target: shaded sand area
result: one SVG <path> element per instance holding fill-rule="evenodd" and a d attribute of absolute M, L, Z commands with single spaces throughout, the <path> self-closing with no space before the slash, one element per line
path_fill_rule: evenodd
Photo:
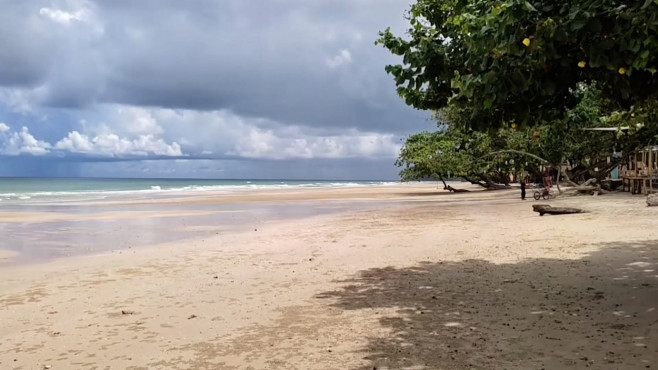
<path fill-rule="evenodd" d="M 285 192 L 242 194 L 239 202 L 334 210 L 291 217 L 263 217 L 255 228 L 245 221 L 235 227 L 191 222 L 187 231 L 205 231 L 204 237 L 186 237 L 176 241 L 100 255 L 73 257 L 36 265 L 6 263 L 0 267 L 0 368 L 14 369 L 240 369 L 639 369 L 658 368 L 658 209 L 645 207 L 644 198 L 622 194 L 543 201 L 552 205 L 586 208 L 586 214 L 541 217 L 532 212 L 532 202 L 518 200 L 518 191 L 443 194 L 430 185 L 382 188 L 296 191 L 295 196 Z M 212 196 L 178 199 L 161 206 L 167 211 L 204 213 L 232 201 Z M 109 218 L 102 222 L 118 222 L 136 205 L 105 205 L 90 214 Z M 69 217 L 51 210 L 24 222 L 6 214 L 2 225 L 24 225 Z M 139 222 L 125 232 L 140 232 Z"/>

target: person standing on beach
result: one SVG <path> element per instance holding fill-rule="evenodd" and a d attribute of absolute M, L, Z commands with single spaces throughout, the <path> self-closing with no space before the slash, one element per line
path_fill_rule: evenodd
<path fill-rule="evenodd" d="M 552 186 L 552 178 L 549 170 L 547 170 L 544 179 L 544 185 L 547 190 L 551 190 L 550 189 Z"/>
<path fill-rule="evenodd" d="M 521 191 L 521 199 L 524 200 L 525 200 L 526 192 L 526 181 L 523 177 L 520 181 Z"/>

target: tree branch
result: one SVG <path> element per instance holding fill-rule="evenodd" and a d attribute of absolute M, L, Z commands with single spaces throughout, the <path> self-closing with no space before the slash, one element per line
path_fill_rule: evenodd
<path fill-rule="evenodd" d="M 504 150 L 496 151 L 486 154 L 482 157 L 484 157 L 505 153 L 513 153 L 522 155 L 529 156 L 538 160 L 545 163 L 550 163 L 549 161 L 538 156 L 527 152 L 517 150 L 507 149 L 509 150 Z"/>

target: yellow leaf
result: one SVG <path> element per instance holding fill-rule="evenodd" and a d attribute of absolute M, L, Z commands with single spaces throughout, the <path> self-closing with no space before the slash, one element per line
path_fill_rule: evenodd
<path fill-rule="evenodd" d="M 529 47 L 531 42 L 532 41 L 528 38 L 526 38 L 521 42 L 527 47 Z"/>

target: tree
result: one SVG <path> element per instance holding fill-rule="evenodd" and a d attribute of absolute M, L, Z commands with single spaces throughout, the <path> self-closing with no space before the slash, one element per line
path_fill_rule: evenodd
<path fill-rule="evenodd" d="M 425 110 L 438 110 L 450 104 L 471 110 L 466 125 L 477 130 L 486 130 L 515 124 L 519 126 L 545 124 L 563 120 L 567 111 L 578 104 L 577 92 L 581 84 L 595 86 L 615 106 L 625 109 L 658 96 L 658 80 L 655 75 L 658 61 L 658 0 L 529 0 L 417 0 L 408 13 L 410 26 L 407 39 L 393 35 L 390 29 L 380 33 L 378 42 L 394 54 L 402 56 L 402 64 L 386 66 L 386 71 L 394 76 L 399 95 L 411 106 Z"/>
<path fill-rule="evenodd" d="M 437 132 L 424 132 L 410 136 L 405 143 L 396 162 L 396 166 L 405 167 L 400 174 L 403 181 L 412 181 L 426 179 L 440 179 L 446 188 L 445 178 L 450 177 L 452 173 L 457 176 L 463 175 L 466 172 L 464 167 L 468 165 L 468 156 L 463 153 L 458 151 L 458 138 L 452 133 L 448 131 L 439 131 Z"/>
<path fill-rule="evenodd" d="M 401 173 L 402 180 L 408 181 L 429 178 L 442 179 L 450 175 L 490 188 L 496 187 L 496 183 L 508 184 L 510 173 L 528 173 L 537 180 L 542 178 L 542 166 L 552 166 L 569 181 L 583 182 L 593 177 L 601 179 L 627 158 L 612 158 L 613 151 L 629 154 L 635 149 L 657 142 L 658 126 L 658 101 L 648 100 L 634 108 L 633 112 L 614 110 L 615 106 L 599 90 L 586 86 L 581 86 L 574 94 L 580 102 L 572 109 L 565 111 L 565 119 L 532 127 L 518 127 L 502 128 L 484 133 L 469 129 L 466 124 L 471 114 L 470 108 L 463 108 L 450 104 L 434 114 L 440 130 L 410 136 L 404 146 L 396 164 L 404 168 Z M 611 131 L 588 131 L 589 128 L 609 127 Z M 571 166 L 568 172 L 561 166 L 566 163 Z M 628 126 L 621 130 L 617 129 L 623 125 Z"/>
<path fill-rule="evenodd" d="M 447 177 L 461 178 L 472 183 L 488 188 L 499 188 L 500 184 L 509 185 L 509 173 L 518 173 L 529 167 L 535 174 L 539 174 L 539 159 L 517 154 L 523 152 L 536 152 L 539 148 L 538 143 L 529 140 L 530 130 L 502 129 L 492 134 L 473 131 L 460 126 L 464 116 L 469 114 L 468 110 L 446 108 L 438 112 L 435 116 L 440 129 L 435 132 L 424 132 L 410 136 L 406 141 L 396 162 L 397 166 L 404 167 L 400 174 L 403 181 L 412 181 L 430 178 L 442 180 L 445 188 L 449 188 L 443 179 Z M 514 148 L 518 153 L 499 153 L 494 156 L 489 156 L 492 152 L 509 149 Z"/>

